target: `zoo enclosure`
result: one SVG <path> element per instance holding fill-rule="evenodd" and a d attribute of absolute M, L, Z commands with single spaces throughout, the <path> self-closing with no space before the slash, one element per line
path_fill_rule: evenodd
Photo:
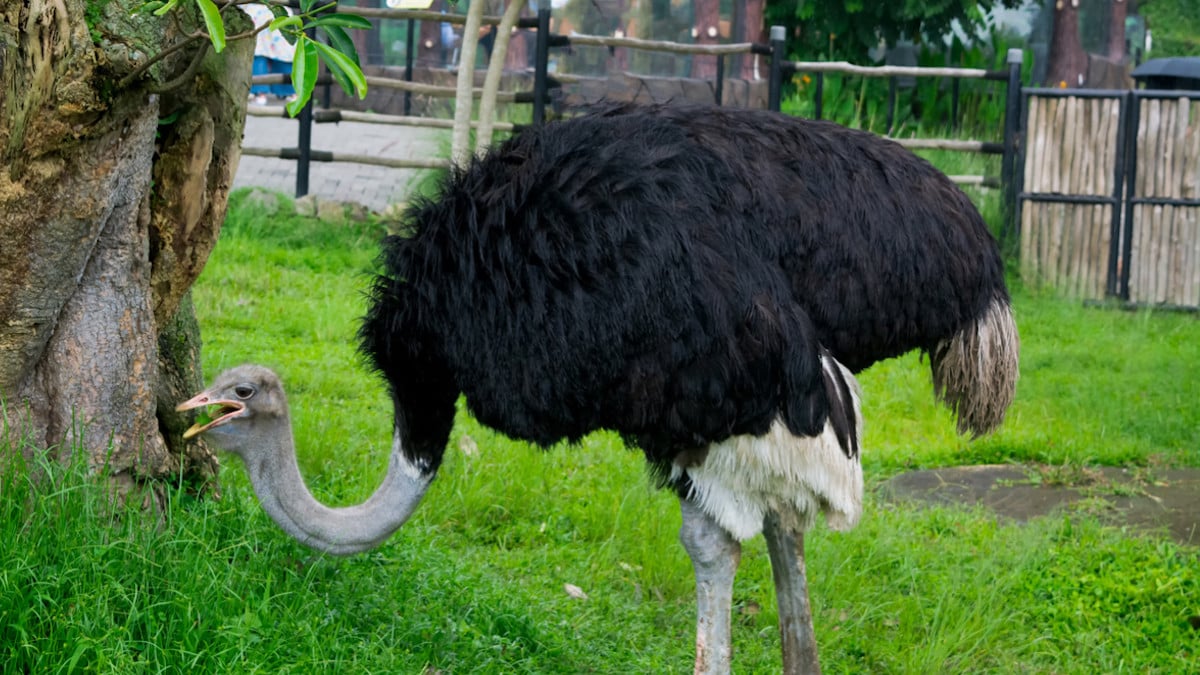
<path fill-rule="evenodd" d="M 772 27 L 770 44 L 743 43 L 704 45 L 590 35 L 561 35 L 550 32 L 550 8 L 542 7 L 536 17 L 520 19 L 517 27 L 535 30 L 536 41 L 532 92 L 500 92 L 497 101 L 532 105 L 532 122 L 539 125 L 546 119 L 546 106 L 554 104 L 564 88 L 580 84 L 586 79 L 552 74 L 548 70 L 550 49 L 582 45 L 643 50 L 655 52 L 716 56 L 716 75 L 708 91 L 717 105 L 725 102 L 725 57 L 742 54 L 769 57 L 767 107 L 779 111 L 784 77 L 810 71 L 818 75 L 817 104 L 820 111 L 821 84 L 826 73 L 889 78 L 894 87 L 897 77 L 929 77 L 993 80 L 1006 82 L 1007 105 L 1002 142 L 944 139 L 892 139 L 910 149 L 928 148 L 1003 155 L 1001 176 L 951 176 L 955 182 L 985 187 L 1011 186 L 1016 155 L 1016 105 L 1020 83 L 1020 50 L 1010 50 L 1007 69 L 992 71 L 980 69 L 903 67 L 899 66 L 865 67 L 845 63 L 786 62 L 783 27 Z M 299 116 L 298 148 L 243 148 L 244 154 L 297 160 L 296 195 L 301 196 L 308 193 L 308 170 L 310 161 L 341 161 L 401 168 L 441 168 L 449 165 L 445 160 L 413 159 L 386 159 L 311 149 L 311 123 L 346 121 L 450 128 L 450 120 L 408 115 L 411 94 L 440 98 L 453 98 L 456 88 L 413 82 L 412 39 L 408 40 L 409 57 L 404 79 L 367 77 L 369 87 L 397 89 L 405 92 L 405 115 L 385 115 L 330 109 L 313 112 L 311 102 Z M 416 34 L 411 23 L 419 20 L 463 24 L 466 16 L 422 11 L 344 7 L 339 10 L 374 20 L 397 19 L 409 22 L 408 36 Z M 280 82 L 283 75 L 255 76 L 254 83 Z M 280 109 L 250 109 L 249 114 L 282 115 Z M 497 123 L 495 128 L 504 132 L 519 129 L 519 125 Z M 498 25 L 500 17 L 484 17 L 483 25 Z M 326 74 L 317 82 L 328 90 L 331 80 Z"/>

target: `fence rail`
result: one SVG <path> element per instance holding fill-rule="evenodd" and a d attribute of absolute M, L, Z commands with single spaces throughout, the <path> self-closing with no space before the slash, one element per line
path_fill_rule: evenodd
<path fill-rule="evenodd" d="M 498 102 L 533 105 L 533 124 L 544 121 L 550 90 L 587 79 L 568 75 L 551 77 L 548 71 L 548 50 L 578 45 L 645 50 L 667 53 L 717 56 L 717 70 L 714 92 L 717 104 L 723 100 L 724 57 L 736 54 L 752 54 L 768 56 L 769 70 L 768 107 L 778 111 L 784 73 L 816 72 L 819 86 L 826 73 L 892 78 L 901 77 L 941 77 L 959 79 L 1008 80 L 1010 99 L 1019 89 L 1019 59 L 1005 70 L 994 71 L 962 68 L 926 68 L 893 66 L 865 67 L 843 62 L 801 62 L 784 60 L 784 35 L 781 27 L 773 27 L 769 44 L 747 43 L 705 45 L 572 33 L 565 36 L 549 32 L 549 8 L 541 8 L 537 17 L 520 19 L 518 27 L 535 29 L 536 38 L 533 92 L 499 92 Z M 307 162 L 312 161 L 342 161 L 406 168 L 441 168 L 446 163 L 427 160 L 407 161 L 311 150 L 311 131 L 304 131 L 312 122 L 351 121 L 385 124 L 453 128 L 452 120 L 331 110 L 313 111 L 310 105 L 301 116 L 298 148 L 273 150 L 261 148 L 246 148 L 246 155 L 297 158 L 297 195 L 307 193 Z M 989 188 L 1008 185 L 1016 149 L 1015 128 L 1007 116 L 1002 142 L 972 140 L 891 138 L 909 149 L 934 149 L 1004 155 L 1001 176 L 964 175 L 950 176 L 955 183 Z M 410 21 L 408 46 L 412 47 L 413 21 L 434 21 L 459 25 L 465 23 L 465 15 L 413 10 L 354 7 L 340 7 L 339 11 L 367 18 Z M 409 94 L 437 98 L 453 98 L 456 88 L 413 82 L 411 50 L 404 80 L 367 75 L 368 86 L 406 91 L 406 112 Z M 285 82 L 285 75 L 266 75 L 253 78 L 254 84 Z M 249 114 L 264 115 L 282 114 L 271 108 L 252 107 Z M 495 128 L 504 132 L 519 129 L 519 125 L 496 123 Z M 483 25 L 498 25 L 499 16 L 484 16 Z M 331 78 L 323 74 L 317 84 L 328 86 Z M 478 97 L 482 90 L 474 87 L 472 95 Z M 821 91 L 818 85 L 818 112 Z"/>

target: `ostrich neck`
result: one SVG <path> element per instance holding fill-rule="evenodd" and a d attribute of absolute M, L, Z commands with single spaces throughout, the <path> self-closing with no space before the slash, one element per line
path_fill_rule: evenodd
<path fill-rule="evenodd" d="M 400 431 L 395 432 L 387 473 L 382 483 L 367 500 L 360 504 L 346 507 L 329 507 L 316 500 L 307 487 L 299 470 L 289 421 L 285 418 L 280 423 L 281 427 L 263 435 L 267 440 L 245 463 L 257 496 L 270 517 L 284 530 L 302 543 L 316 549 L 338 555 L 348 555 L 376 547 L 406 522 L 419 503 L 434 474 L 424 475 L 403 455 Z"/>

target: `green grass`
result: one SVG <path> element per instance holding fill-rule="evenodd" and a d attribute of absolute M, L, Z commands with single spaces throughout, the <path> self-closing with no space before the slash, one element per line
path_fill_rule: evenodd
<path fill-rule="evenodd" d="M 613 434 L 592 434 L 577 445 L 540 451 L 482 428 L 464 413 L 457 419 L 446 461 L 415 518 L 376 552 L 341 560 L 318 555 L 289 540 L 263 515 L 236 459 L 223 457 L 221 500 L 196 500 L 173 491 L 160 525 L 145 528 L 141 513 L 108 509 L 94 482 L 74 467 L 43 467 L 54 479 L 31 482 L 23 471 L 6 471 L 0 484 L 0 662 L 5 672 L 259 672 L 690 673 L 694 616 L 691 564 L 677 541 L 679 518 L 675 498 L 651 488 L 638 453 L 624 448 Z M 871 494 L 861 526 L 843 535 L 820 528 L 808 536 L 812 595 L 823 664 L 829 673 L 895 672 L 1176 673 L 1193 671 L 1200 656 L 1200 635 L 1188 622 L 1200 613 L 1200 553 L 1153 535 L 1135 537 L 1073 511 L 1019 526 L 980 510 L 892 505 Z M 971 443 L 954 435 L 950 415 L 932 404 L 927 364 L 909 356 L 864 373 L 866 432 L 864 463 L 870 485 L 908 467 L 1001 461 L 1200 466 L 1200 323 L 1192 316 L 1090 309 L 1017 285 L 1014 298 L 1023 340 L 1023 375 L 1007 426 L 994 436 Z M 208 374 L 250 360 L 276 368 L 289 388 L 303 470 L 319 499 L 349 504 L 368 495 L 383 474 L 391 414 L 383 386 L 361 366 L 353 341 L 379 226 L 335 225 L 257 211 L 237 197 L 220 242 L 195 292 Z M 746 673 L 778 672 L 779 658 L 769 566 L 761 540 L 747 542 L 735 591 L 735 668 Z M 562 586 L 579 585 L 590 597 L 573 600 Z"/>

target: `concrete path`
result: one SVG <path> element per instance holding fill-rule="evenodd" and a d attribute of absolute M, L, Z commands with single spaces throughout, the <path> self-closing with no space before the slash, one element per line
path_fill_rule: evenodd
<path fill-rule="evenodd" d="M 312 149 L 390 158 L 439 157 L 449 145 L 449 131 L 416 127 L 340 122 L 313 125 Z M 420 171 L 336 162 L 312 162 L 309 177 L 309 192 L 323 198 L 360 203 L 376 211 L 381 211 L 390 204 L 405 200 Z M 242 155 L 233 187 L 263 187 L 295 196 L 297 161 Z M 295 148 L 298 144 L 298 122 L 290 118 L 247 116 L 243 146 L 268 149 Z"/>

